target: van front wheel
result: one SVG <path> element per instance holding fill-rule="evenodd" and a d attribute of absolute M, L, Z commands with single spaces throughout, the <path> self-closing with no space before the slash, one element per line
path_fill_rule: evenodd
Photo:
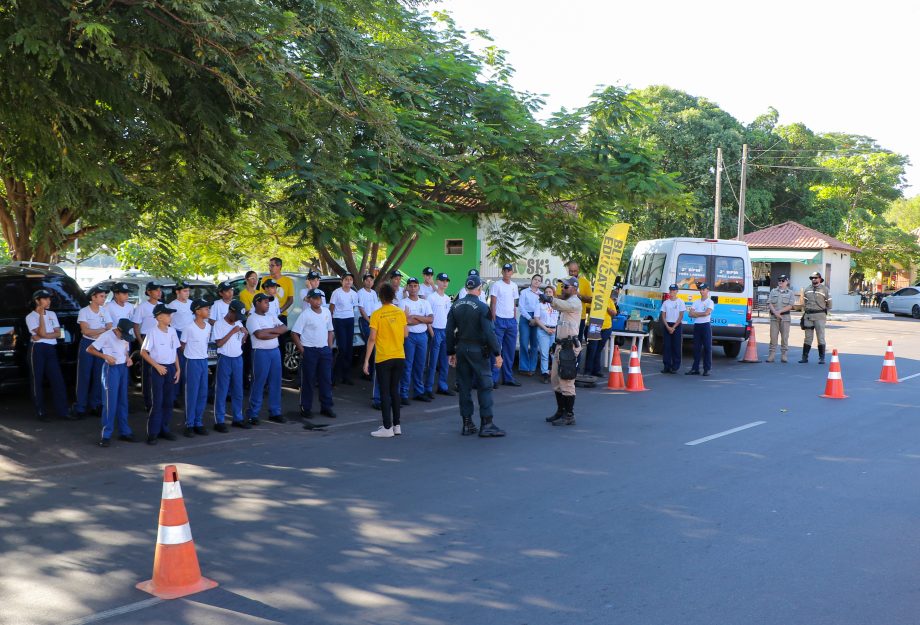
<path fill-rule="evenodd" d="M 732 341 L 728 341 L 723 343 L 723 348 L 725 356 L 729 358 L 735 358 L 739 355 L 742 344 L 741 342 Z"/>
<path fill-rule="evenodd" d="M 649 322 L 648 339 L 649 352 L 651 353 L 660 355 L 664 352 L 662 330 L 660 324 L 656 322 Z"/>

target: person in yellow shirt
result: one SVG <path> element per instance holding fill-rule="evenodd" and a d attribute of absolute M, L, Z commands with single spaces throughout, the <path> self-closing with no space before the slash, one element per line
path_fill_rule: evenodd
<path fill-rule="evenodd" d="M 294 299 L 294 287 L 293 280 L 289 277 L 282 274 L 282 261 L 279 257 L 274 257 L 269 260 L 269 274 L 263 278 L 263 283 L 265 278 L 270 278 L 278 284 L 278 289 L 275 295 L 277 299 L 280 311 L 279 318 L 283 323 L 287 324 L 287 310 L 293 305 Z"/>
<path fill-rule="evenodd" d="M 405 356 L 404 343 L 408 335 L 408 319 L 403 309 L 393 304 L 397 292 L 389 283 L 385 283 L 378 289 L 381 306 L 371 314 L 369 323 L 370 331 L 365 351 L 363 370 L 365 374 L 370 375 L 370 355 L 375 354 L 375 374 L 379 388 L 383 425 L 370 434 L 378 438 L 390 438 L 401 434 L 400 415 L 400 385 L 405 366 Z"/>
<path fill-rule="evenodd" d="M 604 375 L 604 370 L 601 356 L 607 343 L 610 338 L 612 330 L 612 318 L 616 316 L 618 312 L 615 299 L 617 289 L 615 288 L 608 299 L 604 317 L 601 328 L 601 338 L 597 340 L 588 341 L 588 347 L 586 361 L 586 369 L 592 377 L 601 377 Z"/>
<path fill-rule="evenodd" d="M 253 299 L 255 295 L 259 292 L 259 285 L 260 279 L 257 271 L 250 270 L 245 273 L 245 283 L 242 289 L 240 289 L 238 298 L 245 306 L 245 310 L 248 311 L 252 309 Z"/>

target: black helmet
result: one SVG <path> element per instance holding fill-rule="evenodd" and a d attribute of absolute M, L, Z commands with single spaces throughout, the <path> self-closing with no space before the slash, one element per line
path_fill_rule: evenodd
<path fill-rule="evenodd" d="M 810 279 L 818 278 L 823 284 L 824 280 L 820 272 L 816 271 L 810 275 Z"/>

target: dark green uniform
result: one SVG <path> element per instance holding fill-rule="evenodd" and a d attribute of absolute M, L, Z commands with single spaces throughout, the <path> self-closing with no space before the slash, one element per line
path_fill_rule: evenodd
<path fill-rule="evenodd" d="M 471 393 L 475 378 L 476 383 L 482 430 L 480 436 L 503 435 L 485 433 L 497 429 L 492 423 L 492 396 L 493 384 L 491 367 L 489 357 L 500 355 L 500 348 L 489 313 L 489 308 L 474 295 L 468 295 L 453 304 L 448 314 L 446 329 L 447 355 L 456 357 L 460 410 L 463 421 L 463 434 L 472 434 L 477 431 L 472 422 L 474 408 Z"/>

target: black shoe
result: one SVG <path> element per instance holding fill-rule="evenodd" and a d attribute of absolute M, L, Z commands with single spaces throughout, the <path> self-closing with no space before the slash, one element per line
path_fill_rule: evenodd
<path fill-rule="evenodd" d="M 667 374 L 671 373 L 671 369 L 666 367 L 661 370 L 662 375 L 663 374 Z"/>
<path fill-rule="evenodd" d="M 467 436 L 476 434 L 478 431 L 478 429 L 473 422 L 472 417 L 463 417 L 463 423 L 461 431 L 461 436 Z"/>
<path fill-rule="evenodd" d="M 552 423 L 553 426 L 565 426 L 574 425 L 576 422 L 574 415 L 570 413 L 566 413 L 563 417 L 557 420 Z"/>
<path fill-rule="evenodd" d="M 497 390 L 499 385 L 497 384 L 499 383 L 495 382 L 493 384 L 493 390 Z"/>
<path fill-rule="evenodd" d="M 372 409 L 377 410 L 382 410 L 380 402 L 372 402 Z"/>
<path fill-rule="evenodd" d="M 177 435 L 167 431 L 168 432 L 161 432 L 158 436 L 158 438 L 160 438 L 171 441 L 174 441 L 178 439 Z"/>
<path fill-rule="evenodd" d="M 440 389 L 435 392 L 440 395 L 450 396 L 454 396 L 457 394 L 456 393 L 448 389 Z"/>
<path fill-rule="evenodd" d="M 215 423 L 213 427 L 214 427 L 214 430 L 220 433 L 228 433 L 229 429 L 225 423 Z"/>
<path fill-rule="evenodd" d="M 432 400 L 428 398 L 425 394 L 420 394 L 422 395 L 417 395 L 413 397 L 413 401 L 419 401 L 423 402 L 430 403 Z"/>
<path fill-rule="evenodd" d="M 308 430 L 324 430 L 327 424 L 315 424 L 308 421 L 303 424 L 303 429 Z"/>
<path fill-rule="evenodd" d="M 541 380 L 543 384 L 548 384 L 550 380 L 550 378 L 549 374 L 544 374 L 546 373 L 542 374 L 542 380 Z"/>
<path fill-rule="evenodd" d="M 328 418 L 337 418 L 337 416 L 335 412 L 330 408 L 324 408 L 320 410 L 320 415 L 325 416 Z"/>
<path fill-rule="evenodd" d="M 253 426 L 258 426 L 260 423 L 260 419 L 257 417 L 253 417 L 249 419 L 249 423 Z"/>
<path fill-rule="evenodd" d="M 41 422 L 45 423 L 52 422 L 53 420 L 51 416 L 45 413 L 38 415 L 38 420 Z"/>
<path fill-rule="evenodd" d="M 195 425 L 194 430 L 197 435 L 205 436 L 209 434 L 207 430 L 202 426 L 196 426 Z"/>
<path fill-rule="evenodd" d="M 505 431 L 501 429 L 496 425 L 490 421 L 482 425 L 477 436 L 482 437 L 503 437 L 506 435 Z"/>
<path fill-rule="evenodd" d="M 300 410 L 300 417 L 303 419 L 311 419 L 313 415 L 311 410 L 306 410 L 301 407 Z"/>
<path fill-rule="evenodd" d="M 425 395 L 424 396 L 428 398 L 429 401 L 433 401 L 435 398 L 433 393 L 431 392 L 427 392 L 423 394 Z"/>
<path fill-rule="evenodd" d="M 190 427 L 186 427 L 183 432 L 183 436 L 190 438 L 194 437 L 195 433 L 194 428 Z"/>
<path fill-rule="evenodd" d="M 401 398 L 401 400 L 400 401 L 402 406 L 407 406 L 411 405 L 409 399 L 407 398 Z"/>
<path fill-rule="evenodd" d="M 693 370 L 691 369 L 684 374 L 687 375 L 700 375 L 700 371 L 698 370 Z"/>
<path fill-rule="evenodd" d="M 243 429 L 251 429 L 252 425 L 248 421 L 244 420 L 239 421 L 235 420 L 231 422 L 231 426 Z"/>
<path fill-rule="evenodd" d="M 268 419 L 269 421 L 277 423 L 282 424 L 287 422 L 287 419 L 282 415 L 271 415 Z"/>
<path fill-rule="evenodd" d="M 100 447 L 109 447 L 111 443 L 111 442 L 109 438 L 102 438 L 98 441 L 97 445 Z"/>
<path fill-rule="evenodd" d="M 119 442 L 120 441 L 134 443 L 139 442 L 137 438 L 132 434 L 123 434 L 118 437 Z"/>
<path fill-rule="evenodd" d="M 710 371 L 708 370 L 704 370 L 702 374 L 702 376 L 706 377 L 710 376 Z"/>
<path fill-rule="evenodd" d="M 156 436 L 152 436 L 154 437 L 148 436 L 146 440 L 146 444 L 151 445 L 156 445 L 158 442 Z"/>
<path fill-rule="evenodd" d="M 520 387 L 521 383 L 516 380 L 512 380 L 504 382 L 503 384 L 507 386 Z"/>
<path fill-rule="evenodd" d="M 75 421 L 82 419 L 86 417 L 85 413 L 82 413 L 72 410 L 63 416 L 67 420 Z"/>

